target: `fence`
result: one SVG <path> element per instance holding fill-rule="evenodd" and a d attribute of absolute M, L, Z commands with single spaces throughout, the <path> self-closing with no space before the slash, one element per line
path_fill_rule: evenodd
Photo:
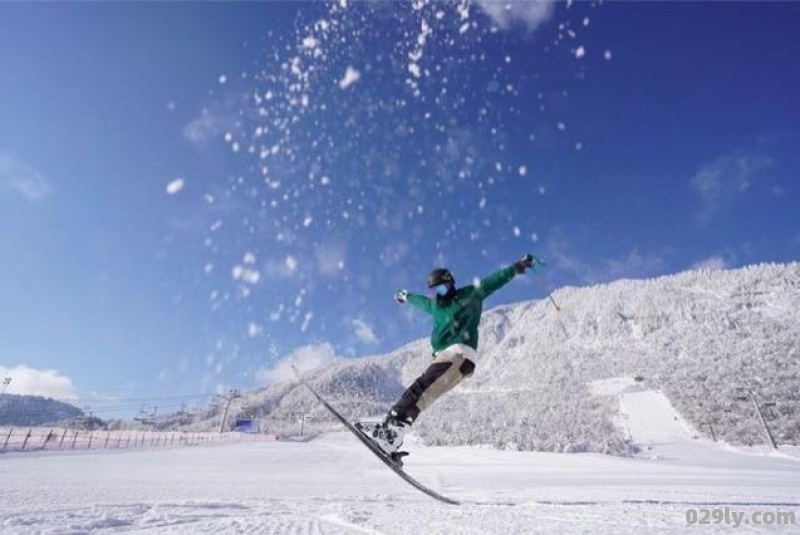
<path fill-rule="evenodd" d="M 190 446 L 206 444 L 259 442 L 270 442 L 278 439 L 273 435 L 237 433 L 183 432 L 121 431 L 93 431 L 56 428 L 30 427 L 6 428 L 0 427 L 0 452 L 25 451 L 94 450 L 136 448 L 151 448 L 177 446 Z"/>

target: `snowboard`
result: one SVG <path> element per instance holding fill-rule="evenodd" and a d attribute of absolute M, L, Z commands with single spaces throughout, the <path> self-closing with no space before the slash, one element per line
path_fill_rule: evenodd
<path fill-rule="evenodd" d="M 313 389 L 310 384 L 301 377 L 299 372 L 295 369 L 295 373 L 299 380 L 325 408 L 339 420 L 351 434 L 352 434 L 374 454 L 380 460 L 401 478 L 412 486 L 429 496 L 441 502 L 459 506 L 460 502 L 442 495 L 420 483 L 405 472 L 398 463 L 394 461 L 369 438 L 360 431 L 350 422 L 345 418 Z"/>

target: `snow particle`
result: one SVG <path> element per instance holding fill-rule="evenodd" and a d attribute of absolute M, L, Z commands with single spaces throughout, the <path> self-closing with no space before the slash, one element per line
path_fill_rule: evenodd
<path fill-rule="evenodd" d="M 258 283 L 260 279 L 260 274 L 258 271 L 238 265 L 233 268 L 231 273 L 233 278 L 236 280 L 240 280 L 244 283 L 254 285 Z M 249 293 L 249 291 L 243 288 L 243 292 Z"/>
<path fill-rule="evenodd" d="M 254 338 L 258 336 L 263 333 L 263 328 L 258 324 L 254 322 L 250 322 L 247 327 L 247 333 L 250 338 Z"/>
<path fill-rule="evenodd" d="M 343 90 L 348 88 L 358 81 L 361 76 L 360 72 L 351 66 L 348 66 L 345 73 L 343 77 L 339 82 L 339 88 Z"/>
<path fill-rule="evenodd" d="M 184 179 L 178 178 L 170 182 L 166 187 L 166 192 L 170 195 L 174 195 L 180 192 L 183 188 L 185 184 Z"/>
<path fill-rule="evenodd" d="M 304 317 L 304 320 L 301 326 L 301 332 L 306 332 L 314 316 L 312 312 L 307 312 Z"/>

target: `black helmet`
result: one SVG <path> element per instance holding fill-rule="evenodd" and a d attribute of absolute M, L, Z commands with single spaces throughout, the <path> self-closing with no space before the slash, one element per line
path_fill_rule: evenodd
<path fill-rule="evenodd" d="M 432 288 L 438 285 L 443 284 L 453 287 L 455 286 L 455 281 L 451 272 L 445 268 L 434 269 L 427 277 L 427 284 L 428 288 Z"/>

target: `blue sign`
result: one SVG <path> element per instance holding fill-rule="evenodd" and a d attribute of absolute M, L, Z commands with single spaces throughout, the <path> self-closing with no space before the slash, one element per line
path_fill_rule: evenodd
<path fill-rule="evenodd" d="M 256 419 L 251 419 L 237 419 L 234 427 L 234 431 L 238 432 L 247 433 L 259 433 L 260 429 L 260 421 Z"/>

